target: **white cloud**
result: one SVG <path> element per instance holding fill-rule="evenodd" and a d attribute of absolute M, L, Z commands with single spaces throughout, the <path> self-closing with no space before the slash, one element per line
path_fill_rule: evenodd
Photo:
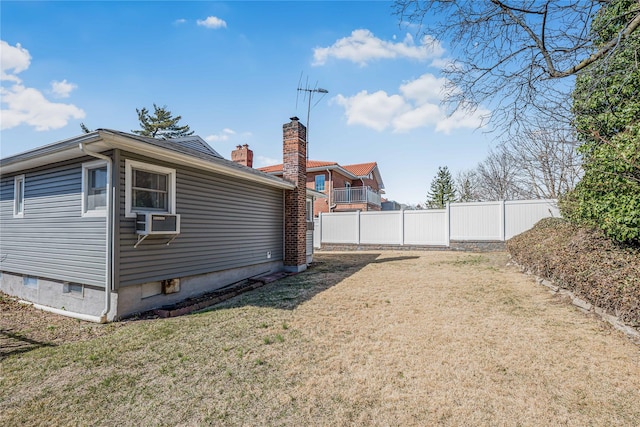
<path fill-rule="evenodd" d="M 213 142 L 228 141 L 230 137 L 231 136 L 236 134 L 237 133 L 233 130 L 229 128 L 224 128 L 220 133 L 216 134 L 212 134 L 204 138 L 208 142 Z"/>
<path fill-rule="evenodd" d="M 314 58 L 313 65 L 324 65 L 329 58 L 334 58 L 348 60 L 363 66 L 372 60 L 381 59 L 408 58 L 423 61 L 432 58 L 440 57 L 444 52 L 444 50 L 438 41 L 428 36 L 423 37 L 417 46 L 411 34 L 406 34 L 405 39 L 397 43 L 394 35 L 393 41 L 386 41 L 378 38 L 370 31 L 366 29 L 353 30 L 350 36 L 339 39 L 332 45 L 328 47 L 318 47 L 314 49 Z"/>
<path fill-rule="evenodd" d="M 267 157 L 265 156 L 259 155 L 254 158 L 254 163 L 253 167 L 255 168 L 259 168 L 274 165 L 283 163 L 282 162 L 282 160 Z"/>
<path fill-rule="evenodd" d="M 474 129 L 483 126 L 487 121 L 491 113 L 490 111 L 482 107 L 479 107 L 472 112 L 460 110 L 453 113 L 453 114 L 438 122 L 436 129 L 437 132 L 442 132 L 448 135 L 453 129 L 469 128 Z"/>
<path fill-rule="evenodd" d="M 184 24 L 188 21 L 187 20 L 183 18 L 179 18 L 181 19 L 176 19 L 174 22 L 175 25 L 179 25 Z"/>
<path fill-rule="evenodd" d="M 47 100 L 39 90 L 25 87 L 19 84 L 15 84 L 10 89 L 0 88 L 0 93 L 2 96 L 2 104 L 6 104 L 9 107 L 1 109 L 0 129 L 5 130 L 24 124 L 32 126 L 38 131 L 43 131 L 61 128 L 67 125 L 69 119 L 81 119 L 85 117 L 85 112 L 81 109 L 72 104 L 54 103 Z"/>
<path fill-rule="evenodd" d="M 31 62 L 31 57 L 28 51 L 19 44 L 12 46 L 6 42 L 0 40 L 1 81 L 9 81 L 13 83 L 10 87 L 0 86 L 1 103 L 2 107 L 0 111 L 0 129 L 5 130 L 24 124 L 34 127 L 38 131 L 43 131 L 61 128 L 67 125 L 68 121 L 72 119 L 81 119 L 85 117 L 85 112 L 81 109 L 72 104 L 57 103 L 49 101 L 38 89 L 26 87 L 17 74 L 28 69 Z M 68 97 L 70 92 L 77 86 L 64 80 L 52 82 L 52 92 L 58 97 Z"/>
<path fill-rule="evenodd" d="M 29 68 L 31 60 L 29 52 L 18 43 L 14 46 L 9 45 L 6 41 L 0 39 L 0 80 L 9 80 L 20 84 L 20 79 L 15 75 Z M 9 69 L 14 71 L 12 73 L 8 73 Z"/>
<path fill-rule="evenodd" d="M 482 126 L 491 112 L 481 107 L 471 112 L 460 110 L 449 116 L 440 103 L 445 98 L 447 90 L 457 90 L 453 88 L 447 88 L 447 80 L 430 74 L 424 74 L 415 80 L 406 82 L 399 87 L 399 94 L 387 94 L 384 90 L 369 94 L 366 90 L 349 97 L 339 94 L 331 100 L 344 107 L 348 125 L 359 124 L 380 131 L 390 128 L 395 132 L 406 132 L 416 128 L 433 126 L 436 132 L 448 134 L 454 129 L 463 128 L 469 128 L 474 129 Z"/>
<path fill-rule="evenodd" d="M 406 99 L 414 100 L 419 105 L 420 105 L 430 102 L 440 102 L 444 94 L 447 79 L 441 77 L 439 78 L 431 74 L 424 74 L 415 80 L 407 82 L 400 86 L 399 90 Z"/>
<path fill-rule="evenodd" d="M 197 20 L 197 25 L 199 26 L 203 26 L 210 29 L 214 29 L 225 28 L 227 27 L 227 23 L 223 20 L 217 17 L 213 16 L 209 16 L 204 20 Z"/>
<path fill-rule="evenodd" d="M 66 79 L 61 82 L 55 81 L 51 82 L 52 91 L 55 96 L 59 98 L 68 98 L 71 91 L 77 88 L 77 84 L 69 83 Z"/>
<path fill-rule="evenodd" d="M 395 116 L 402 113 L 408 109 L 407 105 L 404 99 L 398 95 L 393 95 L 389 96 L 386 92 L 380 91 L 370 94 L 366 91 L 362 91 L 351 97 L 344 97 L 342 94 L 335 96 L 334 101 L 345 108 L 345 112 L 348 124 L 359 124 L 381 131 L 388 127 Z"/>

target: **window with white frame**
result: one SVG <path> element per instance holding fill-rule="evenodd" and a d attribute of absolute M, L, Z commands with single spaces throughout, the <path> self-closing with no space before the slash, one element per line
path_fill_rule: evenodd
<path fill-rule="evenodd" d="M 176 173 L 174 169 L 154 165 L 131 160 L 125 160 L 125 199 L 126 216 L 130 217 L 134 217 L 137 212 L 154 212 L 175 213 L 175 199 Z"/>
<path fill-rule="evenodd" d="M 86 163 L 83 163 L 83 192 L 82 209 L 83 215 L 98 215 L 102 216 L 106 214 L 107 198 L 107 165 L 105 161 L 100 160 Z"/>
<path fill-rule="evenodd" d="M 22 218 L 24 214 L 25 188 L 25 175 L 20 175 L 15 177 L 14 178 L 14 217 Z"/>
<path fill-rule="evenodd" d="M 313 199 L 306 199 L 306 221 L 309 222 L 313 222 L 314 215 L 313 208 Z"/>
<path fill-rule="evenodd" d="M 321 191 L 321 192 L 325 190 L 325 176 L 324 174 L 322 175 L 316 175 L 315 178 L 315 190 L 317 191 Z"/>

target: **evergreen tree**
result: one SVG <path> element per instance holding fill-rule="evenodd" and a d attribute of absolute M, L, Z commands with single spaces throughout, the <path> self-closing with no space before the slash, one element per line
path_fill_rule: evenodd
<path fill-rule="evenodd" d="M 454 202 L 456 198 L 455 184 L 449 169 L 446 167 L 439 167 L 438 171 L 431 184 L 430 190 L 427 195 L 427 206 L 432 209 L 439 209 L 444 208 L 447 202 Z"/>
<path fill-rule="evenodd" d="M 640 50 L 640 33 L 634 32 L 604 60 L 595 64 L 577 78 L 573 106 L 583 162 L 584 176 L 575 189 L 561 201 L 562 215 L 576 223 L 602 229 L 611 237 L 622 242 L 640 242 L 640 68 L 637 63 Z M 594 18 L 592 29 L 597 44 L 601 45 L 624 28 L 626 16 L 637 11 L 638 0 L 616 0 L 604 6 Z"/>
<path fill-rule="evenodd" d="M 181 116 L 173 117 L 171 113 L 166 106 L 160 107 L 153 103 L 154 111 L 152 116 L 146 107 L 140 109 L 136 109 L 141 128 L 140 130 L 132 130 L 133 133 L 144 136 L 161 139 L 170 139 L 188 136 L 193 134 L 188 125 L 180 126 L 177 124 L 181 120 Z"/>

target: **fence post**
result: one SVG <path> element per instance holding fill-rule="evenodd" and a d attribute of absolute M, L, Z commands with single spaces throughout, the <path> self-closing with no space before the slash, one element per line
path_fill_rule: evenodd
<path fill-rule="evenodd" d="M 505 206 L 505 202 L 506 201 L 502 200 L 498 203 L 500 203 L 500 238 L 501 241 L 505 241 L 505 236 L 506 220 L 505 216 L 506 216 Z"/>
<path fill-rule="evenodd" d="M 318 223 L 319 232 L 318 230 L 319 242 L 318 242 L 320 249 L 322 245 L 322 212 L 319 212 Z"/>
<path fill-rule="evenodd" d="M 403 246 L 404 244 L 404 219 L 405 221 L 404 214 L 404 209 L 401 209 L 400 212 L 400 245 Z"/>
<path fill-rule="evenodd" d="M 450 215 L 450 202 L 446 202 L 445 223 L 445 236 L 446 246 L 449 247 L 450 245 Z"/>
<path fill-rule="evenodd" d="M 357 210 L 356 213 L 356 221 L 357 235 L 357 239 L 356 244 L 360 245 L 361 235 L 361 225 L 360 214 L 360 210 Z"/>

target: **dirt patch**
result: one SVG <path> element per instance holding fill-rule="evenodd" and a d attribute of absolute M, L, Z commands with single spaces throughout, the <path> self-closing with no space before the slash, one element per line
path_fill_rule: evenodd
<path fill-rule="evenodd" d="M 54 346 L 66 343 L 89 340 L 109 334 L 121 327 L 126 326 L 126 322 L 109 324 L 105 325 L 86 322 L 38 310 L 29 305 L 20 303 L 16 299 L 0 293 L 0 359 L 9 355 L 29 351 L 41 347 Z"/>

